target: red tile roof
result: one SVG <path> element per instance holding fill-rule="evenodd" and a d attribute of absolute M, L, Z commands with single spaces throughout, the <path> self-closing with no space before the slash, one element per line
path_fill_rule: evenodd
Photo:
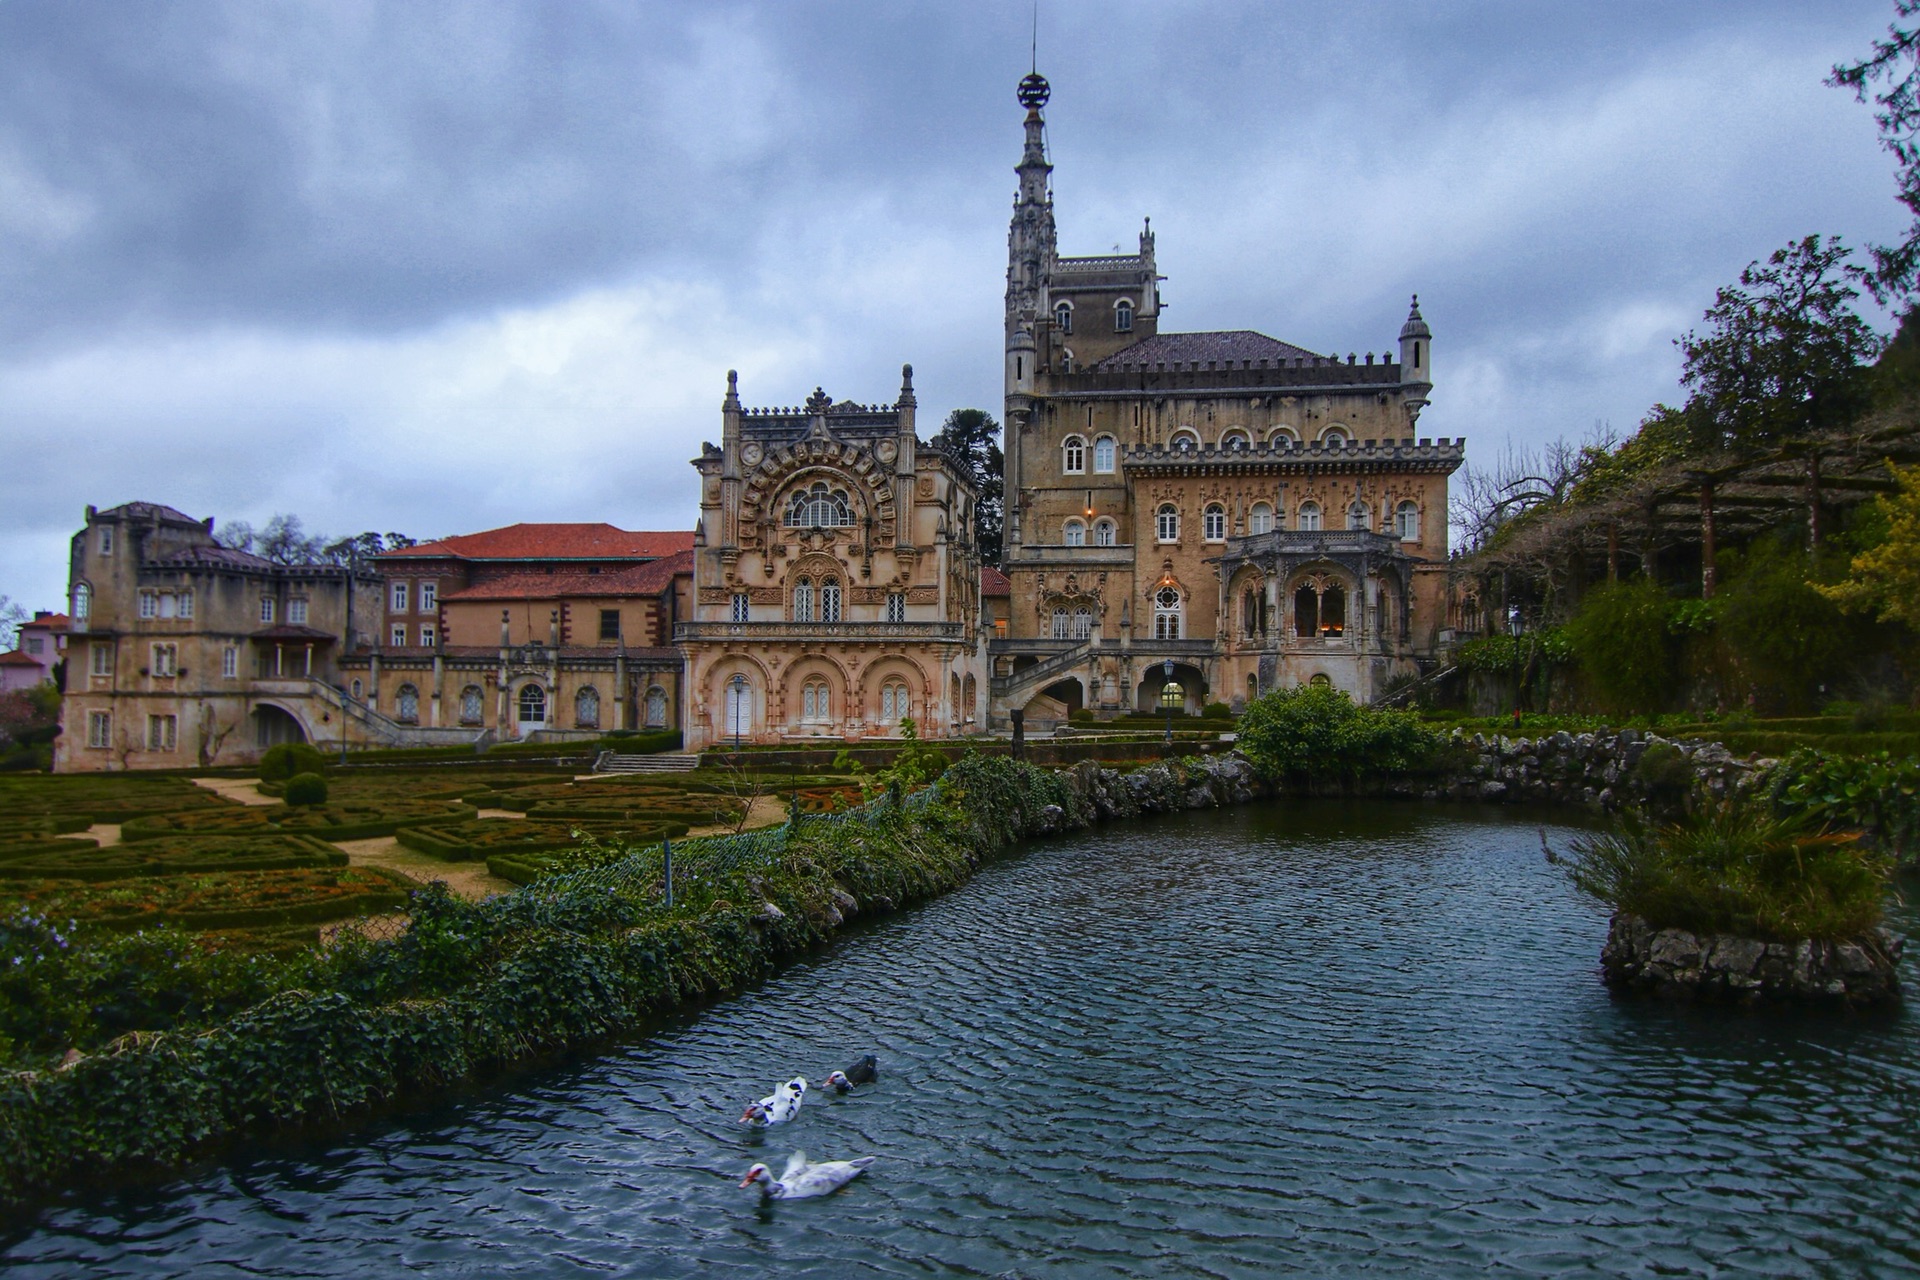
<path fill-rule="evenodd" d="M 621 597 L 658 595 L 669 587 L 676 575 L 692 572 L 692 553 L 691 549 L 640 565 L 601 574 L 578 572 L 550 573 L 527 572 L 507 574 L 447 594 L 441 598 L 449 602 L 509 600 L 546 600 L 570 597 Z"/>
<path fill-rule="evenodd" d="M 69 628 L 71 621 L 69 615 L 36 611 L 34 618 L 29 622 L 19 624 L 23 627 L 31 627 L 64 631 Z"/>
<path fill-rule="evenodd" d="M 47 665 L 41 660 L 33 657 L 21 651 L 0 652 L 0 666 L 32 666 L 39 668 Z"/>
<path fill-rule="evenodd" d="M 1010 581 L 1001 571 L 990 566 L 983 566 L 980 571 L 981 591 L 983 596 L 1010 596 Z"/>
<path fill-rule="evenodd" d="M 606 523 L 519 523 L 502 528 L 444 538 L 381 554 L 379 560 L 388 561 L 434 557 L 517 560 L 659 558 L 693 547 L 692 530 L 657 532 L 623 530 Z"/>

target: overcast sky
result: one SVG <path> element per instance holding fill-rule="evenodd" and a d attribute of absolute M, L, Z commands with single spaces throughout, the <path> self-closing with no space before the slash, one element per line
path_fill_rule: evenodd
<path fill-rule="evenodd" d="M 630 528 L 688 528 L 697 514 L 692 456 L 717 432 L 726 369 L 737 368 L 748 404 L 797 404 L 819 383 L 838 398 L 892 400 L 902 362 L 913 363 L 925 435 L 955 406 L 999 408 L 1006 229 L 1022 135 L 1012 88 L 1028 64 L 1029 3 L 757 3 L 0 2 L 0 591 L 29 606 L 59 607 L 83 506 L 151 499 L 223 521 L 295 512 L 317 531 L 399 530 L 422 538 L 529 520 L 604 520 Z M 1809 231 L 1884 241 L 1906 225 L 1868 108 L 1821 82 L 1835 61 L 1860 56 L 1893 15 L 1891 0 L 1425 4 L 1043 2 L 1039 38 L 1063 252 L 1132 247 L 1143 215 L 1154 219 L 1169 329 L 1253 328 L 1322 352 L 1391 350 L 1413 291 L 1434 330 L 1436 388 L 1421 433 L 1468 437 L 1470 460 L 1607 422 L 1629 431 L 1653 402 L 1678 398 L 1675 339 L 1747 262 Z"/>

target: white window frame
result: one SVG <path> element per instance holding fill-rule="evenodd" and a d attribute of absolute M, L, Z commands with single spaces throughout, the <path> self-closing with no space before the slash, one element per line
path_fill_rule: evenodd
<path fill-rule="evenodd" d="M 1274 514 L 1272 505 L 1264 502 L 1256 502 L 1249 510 L 1249 523 L 1248 530 L 1250 535 L 1257 535 L 1269 532 L 1274 528 L 1273 521 Z"/>
<path fill-rule="evenodd" d="M 390 644 L 396 647 L 408 647 L 408 630 L 406 624 L 397 622 L 390 625 Z"/>
<path fill-rule="evenodd" d="M 151 646 L 150 659 L 150 675 L 156 678 L 174 678 L 177 674 L 177 647 L 172 644 L 156 644 Z"/>
<path fill-rule="evenodd" d="M 1070 616 L 1068 611 L 1063 607 L 1056 607 L 1051 611 L 1049 636 L 1053 639 L 1066 639 L 1069 635 Z"/>
<path fill-rule="evenodd" d="M 1370 505 L 1357 499 L 1347 507 L 1347 530 L 1352 531 L 1370 531 L 1372 515 Z"/>
<path fill-rule="evenodd" d="M 419 724 L 419 711 L 420 695 L 417 686 L 409 682 L 401 684 L 396 690 L 395 705 L 395 720 L 404 724 Z"/>
<path fill-rule="evenodd" d="M 802 578 L 795 583 L 792 594 L 792 621 L 799 623 L 810 623 L 815 621 L 815 594 L 812 579 Z"/>
<path fill-rule="evenodd" d="M 809 677 L 803 685 L 802 711 L 801 718 L 803 723 L 821 723 L 830 722 L 832 717 L 830 685 L 823 677 Z"/>
<path fill-rule="evenodd" d="M 1091 638 L 1093 629 L 1093 615 L 1090 608 L 1082 606 L 1074 610 L 1071 622 L 1071 638 L 1077 640 L 1086 640 Z"/>
<path fill-rule="evenodd" d="M 309 613 L 309 602 L 305 599 L 296 598 L 288 602 L 287 620 L 290 625 L 302 626 L 307 625 Z"/>
<path fill-rule="evenodd" d="M 1086 466 L 1086 443 L 1084 437 L 1074 434 L 1065 438 L 1062 443 L 1062 473 L 1072 475 L 1085 474 Z"/>
<path fill-rule="evenodd" d="M 668 698 L 665 689 L 657 684 L 649 687 L 643 702 L 644 725 L 648 728 L 664 728 L 667 722 L 668 712 Z"/>
<path fill-rule="evenodd" d="M 175 751 L 177 745 L 177 716 L 165 714 L 149 714 L 148 719 L 148 730 L 147 747 L 148 751 L 167 752 Z"/>
<path fill-rule="evenodd" d="M 110 642 L 96 641 L 90 645 L 90 675 L 109 678 L 113 672 L 114 645 Z"/>
<path fill-rule="evenodd" d="M 589 685 L 578 690 L 574 696 L 576 728 L 599 728 L 601 702 L 596 686 Z"/>
<path fill-rule="evenodd" d="M 238 679 L 238 650 L 236 646 L 229 645 L 224 647 L 222 651 L 221 668 L 221 676 L 225 679 Z"/>
<path fill-rule="evenodd" d="M 1240 428 L 1233 428 L 1222 434 L 1219 447 L 1224 451 L 1245 451 L 1251 447 L 1251 438 L 1248 432 Z"/>
<path fill-rule="evenodd" d="M 1158 639 L 1181 639 L 1183 630 L 1184 601 L 1176 587 L 1164 586 L 1156 589 L 1153 599 L 1153 638 Z"/>
<path fill-rule="evenodd" d="M 819 586 L 819 620 L 823 623 L 839 623 L 843 620 L 842 601 L 842 588 L 837 580 L 823 579 Z"/>
<path fill-rule="evenodd" d="M 72 590 L 71 616 L 75 622 L 83 623 L 89 620 L 92 590 L 87 583 L 77 583 Z"/>
<path fill-rule="evenodd" d="M 1352 436 L 1346 427 L 1341 424 L 1331 424 L 1321 432 L 1319 439 L 1324 446 L 1331 448 L 1340 448 L 1351 442 Z"/>
<path fill-rule="evenodd" d="M 467 685 L 462 688 L 459 714 L 461 725 L 480 724 L 484 717 L 484 691 L 477 685 Z"/>
<path fill-rule="evenodd" d="M 433 624 L 422 624 L 419 629 L 420 646 L 430 648 L 436 644 L 437 627 Z"/>
<path fill-rule="evenodd" d="M 1070 335 L 1073 331 L 1073 305 L 1071 301 L 1062 299 L 1054 304 L 1053 309 L 1055 327 L 1057 332 L 1064 335 Z"/>
<path fill-rule="evenodd" d="M 1297 446 L 1299 442 L 1299 435 L 1292 427 L 1285 425 L 1278 425 L 1269 430 L 1267 440 L 1269 446 L 1284 444 L 1289 447 Z"/>
<path fill-rule="evenodd" d="M 1322 527 L 1322 512 L 1318 502 L 1308 499 L 1299 506 L 1297 513 L 1297 527 L 1299 531 L 1320 531 Z"/>
<path fill-rule="evenodd" d="M 734 623 L 744 623 L 750 621 L 750 597 L 748 592 L 733 592 L 730 598 L 730 621 Z"/>
<path fill-rule="evenodd" d="M 1114 521 L 1104 517 L 1095 521 L 1093 530 L 1095 546 L 1110 547 L 1117 544 L 1117 527 Z"/>
<path fill-rule="evenodd" d="M 194 615 L 194 594 L 190 590 L 179 593 L 177 614 L 180 619 L 192 619 Z"/>
<path fill-rule="evenodd" d="M 890 730 L 898 728 L 899 722 L 911 715 L 911 695 L 907 684 L 896 677 L 885 681 L 882 685 L 879 721 L 882 726 Z"/>
<path fill-rule="evenodd" d="M 1180 518 L 1177 506 L 1172 503 L 1163 503 L 1157 508 L 1155 518 L 1156 541 L 1163 544 L 1174 543 L 1179 540 Z"/>
<path fill-rule="evenodd" d="M 890 623 L 904 623 L 906 619 L 906 596 L 902 593 L 895 593 L 887 594 L 885 608 L 885 620 Z"/>
<path fill-rule="evenodd" d="M 1396 529 L 1401 541 L 1419 541 L 1421 536 L 1420 523 L 1420 511 L 1417 503 L 1411 500 L 1400 502 L 1396 511 Z"/>
<path fill-rule="evenodd" d="M 398 580 L 390 583 L 389 613 L 409 613 L 409 604 L 410 594 L 408 581 Z"/>
<path fill-rule="evenodd" d="M 259 610 L 259 621 L 264 624 L 271 624 L 275 622 L 276 607 L 275 598 L 269 595 L 261 598 Z"/>
<path fill-rule="evenodd" d="M 1197 452 L 1202 446 L 1202 442 L 1197 431 L 1189 427 L 1183 427 L 1175 431 L 1169 442 L 1169 448 L 1176 452 Z"/>
<path fill-rule="evenodd" d="M 425 613 L 434 611 L 437 606 L 437 583 L 433 581 L 424 581 L 419 584 L 418 601 L 418 612 Z"/>
<path fill-rule="evenodd" d="M 107 749 L 112 747 L 112 719 L 110 711 L 89 711 L 88 716 L 88 747 L 92 749 Z"/>
<path fill-rule="evenodd" d="M 1135 308 L 1131 300 L 1126 298 L 1120 298 L 1114 304 L 1114 327 L 1116 333 L 1130 333 L 1133 328 L 1133 324 Z"/>
<path fill-rule="evenodd" d="M 1086 527 L 1083 521 L 1078 518 L 1070 518 L 1063 524 L 1063 545 L 1070 547 L 1082 547 L 1086 545 Z"/>
<path fill-rule="evenodd" d="M 1226 537 L 1226 508 L 1220 503 L 1210 503 L 1203 509 L 1203 539 L 1208 542 L 1223 542 Z"/>
<path fill-rule="evenodd" d="M 1093 471 L 1097 474 L 1113 474 L 1117 467 L 1117 441 L 1112 435 L 1104 434 L 1095 438 L 1093 445 Z"/>
<path fill-rule="evenodd" d="M 142 620 L 156 619 L 159 615 L 158 597 L 154 591 L 142 590 L 138 594 L 137 615 Z"/>

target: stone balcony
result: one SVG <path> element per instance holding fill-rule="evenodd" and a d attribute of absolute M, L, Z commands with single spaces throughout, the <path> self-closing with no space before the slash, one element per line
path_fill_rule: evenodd
<path fill-rule="evenodd" d="M 962 642 L 965 638 L 965 624 L 960 622 L 880 622 L 868 621 L 803 623 L 788 621 L 738 622 L 725 621 L 703 622 L 677 622 L 674 627 L 674 640 L 679 643 L 734 639 L 763 643 L 794 641 L 891 642 Z"/>

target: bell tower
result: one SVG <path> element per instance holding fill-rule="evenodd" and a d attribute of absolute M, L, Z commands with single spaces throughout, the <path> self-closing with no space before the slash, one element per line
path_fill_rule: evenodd
<path fill-rule="evenodd" d="M 1004 459 L 1007 482 L 1006 535 L 1009 547 L 1021 542 L 1021 522 L 1018 487 L 1023 436 L 1030 426 L 1039 352 L 1036 330 L 1047 310 L 1048 283 L 1057 251 L 1056 233 L 1042 109 L 1050 98 L 1050 84 L 1035 70 L 1022 79 L 1017 88 L 1017 101 L 1026 108 L 1024 153 L 1016 169 L 1018 184 L 1010 228 L 1005 324 Z"/>

